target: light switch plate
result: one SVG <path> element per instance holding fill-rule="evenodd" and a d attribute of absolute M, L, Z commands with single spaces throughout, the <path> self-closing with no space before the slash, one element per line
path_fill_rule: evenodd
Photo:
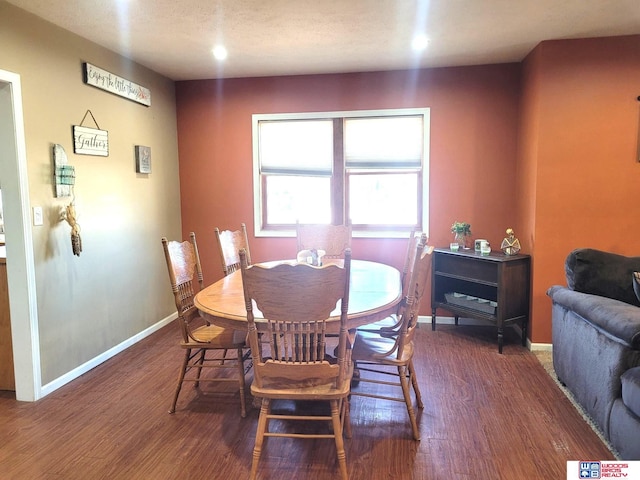
<path fill-rule="evenodd" d="M 39 226 L 43 225 L 43 211 L 41 206 L 34 206 L 33 209 L 33 222 L 34 226 Z"/>

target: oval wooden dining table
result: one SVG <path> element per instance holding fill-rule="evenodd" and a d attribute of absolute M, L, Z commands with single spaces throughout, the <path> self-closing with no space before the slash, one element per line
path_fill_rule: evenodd
<path fill-rule="evenodd" d="M 396 268 L 382 263 L 360 260 L 352 260 L 351 267 L 350 289 L 348 315 L 348 328 L 352 330 L 358 327 L 375 322 L 395 313 L 402 298 L 400 273 Z M 238 329 L 247 329 L 247 323 L 241 272 L 238 270 L 205 288 L 194 297 L 195 306 L 206 320 L 216 325 Z M 340 311 L 338 305 L 329 318 L 327 325 L 327 332 L 337 333 L 339 329 Z M 258 331 L 265 322 L 260 312 L 253 310 Z M 292 261 L 266 262 L 260 265 L 272 265 L 285 262 L 296 263 Z M 320 290 L 317 295 L 323 295 Z"/>

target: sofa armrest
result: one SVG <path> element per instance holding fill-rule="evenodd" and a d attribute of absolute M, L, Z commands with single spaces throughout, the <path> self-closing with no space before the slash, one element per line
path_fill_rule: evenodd
<path fill-rule="evenodd" d="M 624 302 L 601 296 L 578 292 L 562 286 L 557 285 L 550 288 L 547 293 L 553 302 L 561 305 L 569 310 L 573 311 L 592 324 L 609 335 L 621 341 L 636 350 L 640 350 L 640 307 L 634 306 Z"/>

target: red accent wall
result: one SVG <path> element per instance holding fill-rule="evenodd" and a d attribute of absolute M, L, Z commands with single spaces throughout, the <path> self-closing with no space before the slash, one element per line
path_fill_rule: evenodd
<path fill-rule="evenodd" d="M 457 220 L 470 222 L 474 236 L 489 239 L 493 245 L 499 245 L 507 227 L 519 228 L 516 216 L 514 173 L 516 156 L 517 116 L 520 83 L 519 64 L 409 71 L 178 82 L 176 88 L 183 231 L 185 239 L 190 231 L 196 231 L 206 280 L 211 282 L 223 276 L 216 251 L 213 228 L 237 229 L 242 221 L 248 226 L 253 262 L 295 256 L 295 238 L 254 238 L 253 205 L 251 115 L 255 113 L 274 113 L 427 107 L 431 108 L 430 183 L 430 244 L 447 247 L 451 240 L 450 225 Z M 378 260 L 402 268 L 406 245 L 405 239 L 355 239 L 352 246 L 355 258 Z M 427 300 L 422 306 L 424 313 L 430 313 L 430 306 Z"/>
<path fill-rule="evenodd" d="M 522 197 L 521 212 L 524 219 L 520 240 L 533 257 L 533 290 L 531 339 L 536 342 L 551 342 L 551 303 L 545 292 L 553 284 L 565 285 L 564 261 L 568 253 L 575 248 L 590 247 L 631 256 L 640 255 L 640 165 L 638 161 L 640 126 L 640 35 L 631 36 L 542 42 L 523 62 L 518 181 L 520 186 L 518 195 Z"/>
<path fill-rule="evenodd" d="M 389 72 L 177 82 L 176 88 L 183 233 L 197 232 L 207 283 L 222 277 L 213 232 L 214 227 L 237 229 L 242 221 L 248 226 L 254 262 L 294 256 L 295 239 L 253 237 L 251 114 L 420 107 L 431 107 L 430 184 L 430 244 L 444 248 L 451 241 L 450 226 L 454 220 L 470 222 L 474 238 L 486 238 L 497 249 L 508 226 L 514 228 L 525 252 L 532 255 L 532 299 L 530 335 L 533 342 L 551 343 L 551 305 L 545 291 L 553 284 L 565 284 L 564 259 L 573 248 L 592 247 L 628 255 L 639 255 L 640 221 L 638 144 L 640 127 L 640 35 L 619 37 L 541 42 L 522 63 Z M 382 261 L 401 268 L 406 242 L 399 239 L 355 239 L 353 243 L 354 257 Z M 423 302 L 421 314 L 431 314 L 429 300 Z"/>

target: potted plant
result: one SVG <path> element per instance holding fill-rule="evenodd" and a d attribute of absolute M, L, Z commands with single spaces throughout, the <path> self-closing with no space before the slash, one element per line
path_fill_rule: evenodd
<path fill-rule="evenodd" d="M 471 227 L 469 223 L 455 221 L 451 227 L 451 231 L 454 235 L 454 241 L 458 243 L 462 249 L 468 249 L 467 243 L 467 239 L 471 236 Z"/>

